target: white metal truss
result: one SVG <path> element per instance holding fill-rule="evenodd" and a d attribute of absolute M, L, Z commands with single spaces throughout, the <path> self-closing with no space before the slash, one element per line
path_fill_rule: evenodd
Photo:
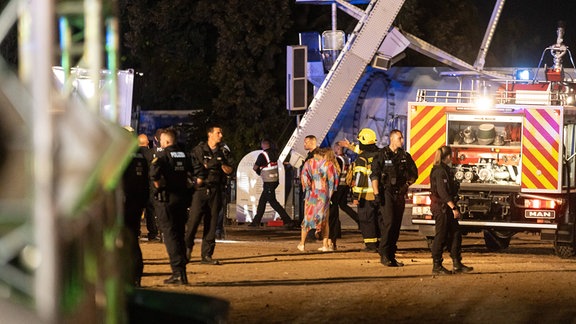
<path fill-rule="evenodd" d="M 409 41 L 408 47 L 413 50 L 427 56 L 456 69 L 466 71 L 474 71 L 478 73 L 478 75 L 483 75 L 490 78 L 499 79 L 504 79 L 509 78 L 502 74 L 492 71 L 478 70 L 472 65 L 444 51 L 421 39 L 413 35 L 406 32 L 402 32 L 403 36 Z"/>
<path fill-rule="evenodd" d="M 353 33 L 316 94 L 303 118 L 281 153 L 280 160 L 284 161 L 289 154 L 291 154 L 290 164 L 299 166 L 307 154 L 303 146 L 304 138 L 308 135 L 313 135 L 322 140 L 328 132 L 332 124 L 340 112 L 356 83 L 364 72 L 366 67 L 372 60 L 403 4 L 405 0 L 373 0 L 368 5 L 363 16 L 359 21 Z"/>

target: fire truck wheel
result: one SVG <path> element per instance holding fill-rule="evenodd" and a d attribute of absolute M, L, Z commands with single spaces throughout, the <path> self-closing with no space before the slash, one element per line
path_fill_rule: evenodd
<path fill-rule="evenodd" d="M 486 247 L 489 251 L 494 252 L 502 250 L 508 248 L 511 239 L 511 235 L 507 233 L 501 233 L 494 230 L 484 230 L 483 233 Z"/>
<path fill-rule="evenodd" d="M 561 258 L 570 258 L 576 255 L 576 251 L 574 245 L 569 243 L 559 243 L 557 242 L 554 244 L 555 254 Z"/>

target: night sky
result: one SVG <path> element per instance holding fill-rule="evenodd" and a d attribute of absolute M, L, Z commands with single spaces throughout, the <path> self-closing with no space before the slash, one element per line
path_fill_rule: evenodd
<path fill-rule="evenodd" d="M 518 19 L 527 22 L 531 29 L 527 30 L 527 35 L 531 35 L 536 34 L 545 36 L 553 43 L 555 40 L 555 31 L 558 21 L 562 20 L 566 22 L 566 40 L 571 35 L 570 39 L 576 39 L 576 1 L 572 0 L 506 0 L 504 6 L 500 21 L 501 22 L 508 19 Z M 494 6 L 497 1 L 485 0 L 472 0 L 479 8 L 488 23 Z"/>
<path fill-rule="evenodd" d="M 565 27 L 564 44 L 568 46 L 574 57 L 576 53 L 576 0 L 507 0 L 504 5 L 502 13 L 495 33 L 495 37 L 518 44 L 518 47 L 526 51 L 527 58 L 523 58 L 519 64 L 528 65 L 536 65 L 545 48 L 556 43 L 556 32 L 559 20 L 565 21 Z M 471 0 L 477 5 L 482 16 L 484 29 L 486 27 L 490 19 L 496 0 Z M 508 36 L 504 28 L 505 24 L 511 22 L 515 23 L 526 31 L 521 36 L 526 38 L 526 40 Z M 528 45 L 531 40 L 534 44 Z M 522 47 L 524 42 L 527 47 Z M 532 64 L 528 61 L 535 61 Z"/>

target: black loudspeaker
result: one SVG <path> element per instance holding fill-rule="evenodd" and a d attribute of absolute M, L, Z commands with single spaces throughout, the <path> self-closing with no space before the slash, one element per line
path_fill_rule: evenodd
<path fill-rule="evenodd" d="M 287 46 L 287 69 L 286 73 L 287 77 L 287 95 L 286 102 L 287 110 L 294 112 L 304 112 L 308 106 L 307 93 L 307 46 L 299 45 L 297 46 Z"/>

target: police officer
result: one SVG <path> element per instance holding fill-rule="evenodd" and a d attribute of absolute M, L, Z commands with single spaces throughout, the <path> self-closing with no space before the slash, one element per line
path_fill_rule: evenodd
<path fill-rule="evenodd" d="M 279 214 L 286 228 L 292 228 L 294 223 L 286 211 L 278 201 L 277 202 L 275 191 L 279 184 L 279 174 L 277 161 L 278 159 L 278 152 L 273 148 L 269 139 L 262 139 L 261 144 L 262 151 L 258 156 L 252 169 L 261 176 L 263 183 L 263 190 L 260 196 L 256 214 L 252 222 L 249 226 L 254 227 L 259 227 L 266 207 L 266 203 L 269 203 L 272 208 Z"/>
<path fill-rule="evenodd" d="M 141 249 L 139 244 L 140 224 L 142 213 L 148 204 L 149 198 L 149 170 L 147 161 L 145 155 L 147 153 L 143 147 L 139 147 L 136 151 L 132 153 L 131 161 L 125 170 L 122 179 L 122 187 L 124 195 L 123 207 L 124 209 L 124 223 L 128 231 L 128 245 L 135 257 L 135 263 L 133 266 L 132 281 L 136 288 L 140 286 L 144 266 L 143 262 Z"/>
<path fill-rule="evenodd" d="M 458 221 L 460 217 L 460 211 L 456 203 L 458 198 L 459 183 L 455 180 L 454 175 L 450 167 L 452 156 L 452 149 L 448 146 L 443 146 L 436 151 L 434 162 L 430 176 L 431 200 L 431 210 L 435 223 L 435 236 L 431 247 L 433 262 L 433 274 L 439 275 L 450 274 L 449 270 L 442 266 L 443 258 L 442 260 L 443 249 L 447 242 L 450 249 L 450 253 L 453 263 L 453 273 L 471 272 L 474 269 L 461 263 L 461 253 L 462 237 Z"/>
<path fill-rule="evenodd" d="M 379 151 L 372 165 L 372 173 L 371 177 L 375 198 L 374 202 L 379 210 L 378 214 L 381 236 L 379 251 L 381 258 L 381 263 L 386 266 L 393 267 L 400 267 L 404 264 L 396 260 L 395 256 L 405 205 L 405 197 L 408 187 L 418 178 L 418 170 L 410 154 L 403 149 L 404 140 L 401 130 L 394 129 L 390 133 L 390 144 Z"/>
<path fill-rule="evenodd" d="M 186 228 L 186 255 L 189 261 L 191 255 L 195 238 L 200 222 L 203 221 L 204 225 L 201 253 L 201 263 L 205 264 L 218 265 L 220 262 L 212 258 L 216 244 L 215 240 L 218 215 L 222 207 L 222 196 L 223 188 L 226 182 L 226 176 L 233 173 L 232 161 L 229 148 L 221 143 L 223 135 L 221 126 L 214 125 L 207 128 L 207 141 L 199 143 L 192 151 L 191 156 L 194 178 L 194 192 L 190 209 L 190 213 Z"/>
<path fill-rule="evenodd" d="M 359 143 L 358 147 L 354 147 L 346 140 L 338 143 L 353 150 L 360 153 L 351 168 L 353 173 L 351 186 L 353 203 L 357 205 L 359 225 L 365 246 L 364 251 L 369 252 L 377 252 L 379 244 L 380 230 L 378 223 L 377 210 L 373 204 L 375 198 L 373 189 L 371 183 L 372 166 L 374 158 L 377 156 L 379 149 L 376 145 L 377 139 L 376 133 L 371 128 L 362 128 L 357 137 Z"/>
<path fill-rule="evenodd" d="M 155 214 L 153 205 L 154 203 L 153 190 L 149 190 L 150 194 L 145 210 L 145 216 L 147 232 L 147 237 L 148 241 L 158 241 L 158 228 Z M 149 165 L 155 156 L 155 148 L 154 150 L 149 147 L 149 140 L 147 134 L 139 134 L 137 138 L 138 138 L 138 144 L 139 146 L 138 151 L 142 153 L 146 159 L 149 168 Z"/>
<path fill-rule="evenodd" d="M 176 136 L 174 130 L 166 129 L 160 136 L 160 145 L 162 149 L 151 163 L 150 174 L 156 193 L 157 207 L 156 212 L 168 254 L 172 271 L 172 276 L 163 282 L 167 284 L 187 284 L 186 265 L 186 249 L 184 239 L 185 227 L 189 202 L 191 181 L 191 167 L 189 158 L 176 144 Z"/>

